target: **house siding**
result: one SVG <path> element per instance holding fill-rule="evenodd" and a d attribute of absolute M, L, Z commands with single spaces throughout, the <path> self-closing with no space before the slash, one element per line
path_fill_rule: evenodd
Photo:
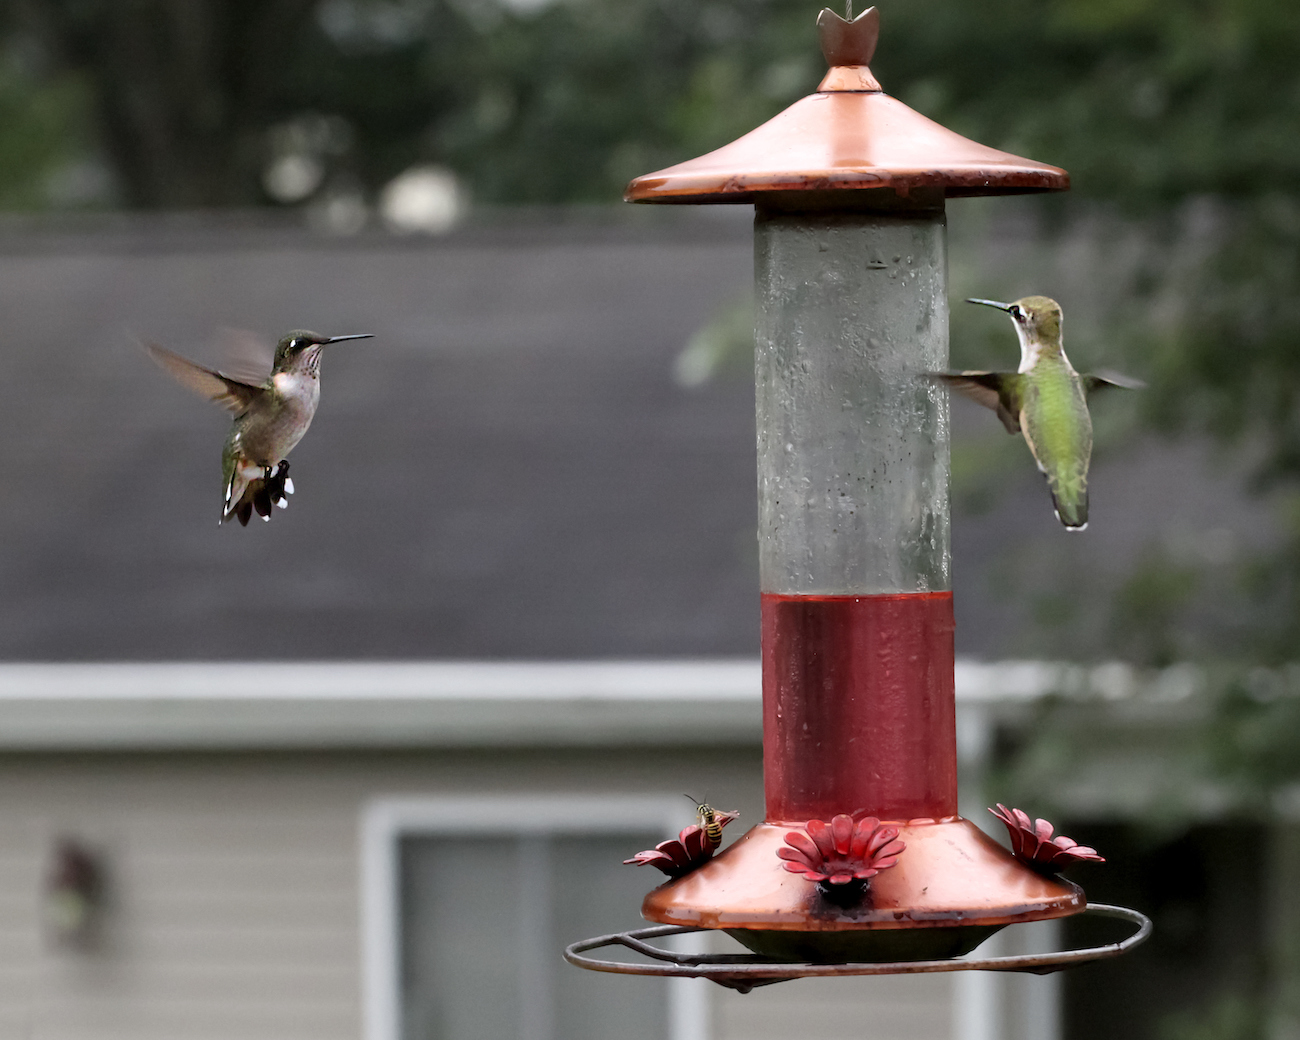
<path fill-rule="evenodd" d="M 703 790 L 714 803 L 743 811 L 742 822 L 760 819 L 761 763 L 757 749 L 725 749 L 519 752 L 19 755 L 0 757 L 0 1036 L 33 1040 L 163 1040 L 357 1040 L 361 1030 L 359 826 L 365 806 L 376 797 L 503 793 L 666 793 Z M 849 1036 L 868 1026 L 916 1040 L 937 1040 L 950 1036 L 952 981 L 938 977 L 802 981 L 742 995 L 711 990 L 714 1040 Z M 53 841 L 59 835 L 73 835 L 103 853 L 109 878 L 109 898 L 101 944 L 88 951 L 54 944 L 42 921 L 42 883 Z M 647 888 L 659 880 L 647 870 Z"/>

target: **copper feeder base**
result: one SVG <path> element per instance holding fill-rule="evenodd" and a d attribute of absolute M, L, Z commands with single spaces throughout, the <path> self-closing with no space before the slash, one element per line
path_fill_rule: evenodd
<path fill-rule="evenodd" d="M 1007 924 L 1058 918 L 1081 912 L 1087 907 L 1083 891 L 1071 882 L 1030 870 L 968 820 L 954 818 L 892 822 L 907 847 L 895 866 L 874 876 L 858 901 L 828 900 L 814 883 L 785 870 L 776 854 L 788 832 L 803 823 L 762 823 L 701 867 L 648 893 L 641 909 L 645 919 L 665 924 L 724 930 L 757 954 L 783 960 L 823 963 L 925 960 L 962 956 Z"/>

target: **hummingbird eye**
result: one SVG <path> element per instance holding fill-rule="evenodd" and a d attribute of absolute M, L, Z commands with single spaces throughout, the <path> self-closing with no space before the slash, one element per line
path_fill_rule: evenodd
<path fill-rule="evenodd" d="M 1008 310 L 1013 319 L 1019 321 L 1024 317 L 1024 313 L 1020 307 L 1014 305 Z"/>

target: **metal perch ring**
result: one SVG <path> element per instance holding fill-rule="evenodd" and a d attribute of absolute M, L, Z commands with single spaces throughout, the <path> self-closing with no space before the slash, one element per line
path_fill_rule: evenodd
<path fill-rule="evenodd" d="M 1119 956 L 1144 942 L 1152 934 L 1152 921 L 1139 911 L 1115 905 L 1088 903 L 1083 913 L 1124 920 L 1139 926 L 1137 931 L 1122 941 L 1101 946 L 1048 953 L 916 961 L 844 963 L 780 963 L 750 954 L 688 954 L 671 952 L 652 945 L 643 940 L 711 930 L 686 926 L 662 925 L 596 937 L 571 944 L 565 951 L 565 959 L 577 966 L 593 970 L 627 974 L 705 978 L 744 993 L 755 987 L 795 978 L 964 971 L 968 970 L 1009 971 L 1046 974 L 1082 963 Z M 662 963 L 649 964 L 604 960 L 583 956 L 587 951 L 618 944 Z"/>

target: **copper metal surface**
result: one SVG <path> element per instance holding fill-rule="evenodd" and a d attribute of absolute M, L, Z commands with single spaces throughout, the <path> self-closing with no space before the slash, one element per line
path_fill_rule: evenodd
<path fill-rule="evenodd" d="M 1086 902 L 1082 890 L 1067 880 L 1044 875 L 1021 864 L 1004 848 L 967 820 L 953 818 L 942 821 L 893 822 L 907 848 L 894 866 L 872 878 L 862 903 L 845 907 L 826 902 L 815 884 L 785 870 L 777 853 L 787 833 L 804 823 L 761 823 L 694 872 L 654 889 L 644 899 L 642 914 L 647 920 L 693 927 L 828 932 L 873 929 L 894 929 L 1000 925 L 1065 916 L 1082 910 Z"/>
<path fill-rule="evenodd" d="M 831 66 L 819 85 L 818 92 L 851 91 L 880 92 L 882 88 L 866 65 Z"/>
<path fill-rule="evenodd" d="M 823 50 L 832 68 L 817 90 L 740 139 L 704 156 L 632 180 L 625 193 L 626 201 L 674 203 L 749 203 L 761 201 L 771 192 L 844 191 L 885 188 L 903 198 L 920 189 L 938 189 L 947 197 L 1066 190 L 1070 184 L 1066 171 L 989 148 L 948 130 L 883 93 L 866 64 L 875 47 L 878 16 L 873 8 L 849 24 L 827 9 L 818 20 Z"/>
<path fill-rule="evenodd" d="M 571 944 L 565 951 L 565 959 L 579 967 L 612 973 L 705 978 L 745 993 L 757 986 L 803 977 L 813 977 L 945 972 L 979 970 L 1048 974 L 1080 963 L 1119 956 L 1144 942 L 1152 932 L 1152 922 L 1142 913 L 1125 907 L 1089 903 L 1085 909 L 1088 914 L 1124 920 L 1138 925 L 1138 931 L 1121 941 L 1100 946 L 1047 953 L 995 957 L 892 962 L 822 964 L 780 963 L 745 954 L 682 954 L 657 948 L 644 940 L 699 931 L 693 927 L 659 926 L 602 936 Z M 653 959 L 656 963 L 613 961 L 583 956 L 587 951 L 616 944 Z"/>

